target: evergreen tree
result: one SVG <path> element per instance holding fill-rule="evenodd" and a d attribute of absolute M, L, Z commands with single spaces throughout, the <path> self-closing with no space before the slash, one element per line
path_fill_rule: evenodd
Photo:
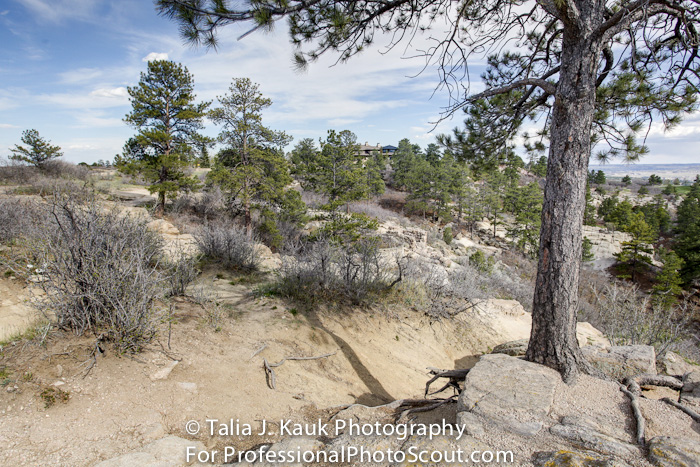
<path fill-rule="evenodd" d="M 531 165 L 530 170 L 533 174 L 539 177 L 545 177 L 547 169 L 547 157 L 543 155 L 538 158 L 538 159 L 535 163 Z"/>
<path fill-rule="evenodd" d="M 39 135 L 38 131 L 33 129 L 23 131 L 21 140 L 26 146 L 17 145 L 9 150 L 14 154 L 8 157 L 12 160 L 24 162 L 32 165 L 40 169 L 45 167 L 46 162 L 63 156 L 60 147 L 52 145 L 46 140 Z"/>
<path fill-rule="evenodd" d="M 425 158 L 431 165 L 435 166 L 440 162 L 441 158 L 440 147 L 434 143 L 430 143 L 427 147 L 425 153 Z"/>
<path fill-rule="evenodd" d="M 622 265 L 622 269 L 624 273 L 623 277 L 627 277 L 636 282 L 638 274 L 646 267 L 652 263 L 650 255 L 654 252 L 650 245 L 654 240 L 653 232 L 646 222 L 642 213 L 638 212 L 632 212 L 625 230 L 633 237 L 628 241 L 622 242 L 622 251 L 614 256 Z"/>
<path fill-rule="evenodd" d="M 669 196 L 672 195 L 676 194 L 676 188 L 670 183 L 669 182 L 663 190 L 662 189 L 662 194 Z"/>
<path fill-rule="evenodd" d="M 419 159 L 414 147 L 408 139 L 402 139 L 399 143 L 396 151 L 392 157 L 393 181 L 393 186 L 398 189 L 405 189 L 409 174 Z"/>
<path fill-rule="evenodd" d="M 227 147 L 218 154 L 216 167 L 208 174 L 208 182 L 218 184 L 228 196 L 232 206 L 239 207 L 243 215 L 248 238 L 252 239 L 252 211 L 261 210 L 269 217 L 272 211 L 271 206 L 278 206 L 285 197 L 285 187 L 292 181 L 287 162 L 281 149 L 292 139 L 283 132 L 274 131 L 262 125 L 262 111 L 273 103 L 270 99 L 263 97 L 258 85 L 253 83 L 247 78 L 235 78 L 229 88 L 229 94 L 217 98 L 220 106 L 212 110 L 209 116 L 215 124 L 223 126 L 218 139 Z"/>
<path fill-rule="evenodd" d="M 621 180 L 621 181 L 624 185 L 629 186 L 632 182 L 632 180 L 630 176 L 629 175 L 625 175 Z"/>
<path fill-rule="evenodd" d="M 654 297 L 654 301 L 665 309 L 670 310 L 677 300 L 677 296 L 682 292 L 682 281 L 680 271 L 683 265 L 683 260 L 678 257 L 672 250 L 662 249 L 660 255 L 663 266 L 656 278 L 652 291 Z"/>
<path fill-rule="evenodd" d="M 422 157 L 414 156 L 413 163 L 406 177 L 404 182 L 407 189 L 410 193 L 407 197 L 407 210 L 414 212 L 421 212 L 424 219 L 425 219 L 427 211 L 431 209 L 431 203 L 433 199 L 435 178 L 436 172 L 435 167 L 431 166 L 429 162 Z"/>
<path fill-rule="evenodd" d="M 641 196 L 649 194 L 649 191 L 647 187 L 648 186 L 642 185 L 638 190 L 637 194 Z"/>
<path fill-rule="evenodd" d="M 584 225 L 593 226 L 597 226 L 596 214 L 596 210 L 592 202 L 592 196 L 590 190 L 590 185 L 587 185 L 586 190 L 586 204 L 584 214 Z"/>
<path fill-rule="evenodd" d="M 541 224 L 541 214 L 543 195 L 538 183 L 532 181 L 531 183 L 517 190 L 519 194 L 515 207 L 515 222 L 508 230 L 508 234 L 514 241 L 516 246 L 521 250 L 527 253 L 532 257 L 536 257 L 539 244 L 539 232 Z"/>
<path fill-rule="evenodd" d="M 372 151 L 371 155 L 364 160 L 364 183 L 366 186 L 366 197 L 377 197 L 384 193 L 386 186 L 382 176 L 382 172 L 386 165 L 386 162 L 384 157 L 380 151 Z"/>
<path fill-rule="evenodd" d="M 681 269 L 681 276 L 684 282 L 687 284 L 700 279 L 700 176 L 697 176 L 691 188 L 679 206 L 677 212 L 676 241 L 673 247 L 674 251 L 683 261 L 683 265 Z"/>
<path fill-rule="evenodd" d="M 660 176 L 656 175 L 657 174 L 653 174 L 649 176 L 648 183 L 650 185 L 660 185 L 664 182 L 663 181 Z"/>
<path fill-rule="evenodd" d="M 317 163 L 317 159 L 319 150 L 316 146 L 315 141 L 311 138 L 306 138 L 301 140 L 296 144 L 291 153 L 290 158 L 292 166 L 292 173 L 296 178 L 300 180 L 301 184 L 304 189 L 310 189 L 311 181 Z"/>
<path fill-rule="evenodd" d="M 138 84 L 127 89 L 133 110 L 123 119 L 130 125 L 138 129 L 138 134 L 127 142 L 123 156 L 125 170 L 132 173 L 139 173 L 150 184 L 149 191 L 158 194 L 158 212 L 163 213 L 167 195 L 175 194 L 180 191 L 195 189 L 199 183 L 195 178 L 186 176 L 184 169 L 190 164 L 193 152 L 192 144 L 207 140 L 197 132 L 203 128 L 203 121 L 209 102 L 195 104 L 194 84 L 193 77 L 183 65 L 171 61 L 158 60 L 148 62 L 147 73 L 142 73 Z"/>
<path fill-rule="evenodd" d="M 582 244 L 582 262 L 589 262 L 594 261 L 595 257 L 592 251 L 592 243 L 589 238 L 584 236 Z"/>

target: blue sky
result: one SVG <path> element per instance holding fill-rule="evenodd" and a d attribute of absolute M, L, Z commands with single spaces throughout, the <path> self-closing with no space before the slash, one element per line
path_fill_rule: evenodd
<path fill-rule="evenodd" d="M 23 129 L 36 128 L 41 135 L 62 147 L 67 160 L 74 162 L 112 159 L 135 130 L 121 121 L 130 108 L 126 87 L 135 85 L 149 58 L 166 58 L 183 63 L 194 76 L 198 99 L 211 100 L 225 93 L 233 77 L 247 77 L 260 84 L 260 90 L 274 103 L 263 115 L 266 125 L 291 135 L 296 139 L 325 137 L 327 129 L 352 130 L 362 142 L 396 145 L 404 137 L 424 147 L 437 135 L 461 124 L 461 115 L 442 123 L 432 132 L 433 125 L 447 101 L 447 95 L 439 92 L 433 95 L 437 74 L 429 69 L 416 77 L 423 64 L 422 58 L 404 59 L 405 48 L 399 47 L 385 54 L 380 53 L 381 47 L 372 48 L 345 64 L 332 65 L 334 57 L 325 57 L 301 74 L 292 68 L 292 49 L 283 24 L 270 34 L 254 33 L 239 41 L 235 39 L 245 30 L 230 27 L 224 30 L 218 52 L 184 46 L 174 23 L 156 15 L 152 2 L 143 0 L 0 0 L 0 119 L 0 157 L 8 157 L 10 148 L 19 142 Z M 670 135 L 655 125 L 647 139 L 652 153 L 642 161 L 648 163 L 683 163 L 700 162 L 700 115 L 692 115 Z M 469 66 L 476 77 L 483 68 L 478 62 Z M 216 136 L 217 128 L 208 121 L 206 134 Z M 482 90 L 478 79 L 472 78 L 472 91 Z"/>

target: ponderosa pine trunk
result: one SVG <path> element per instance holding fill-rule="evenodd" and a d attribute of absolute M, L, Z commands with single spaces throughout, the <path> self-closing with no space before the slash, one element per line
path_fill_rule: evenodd
<path fill-rule="evenodd" d="M 597 70 L 601 54 L 601 45 L 591 38 L 591 32 L 602 16 L 587 11 L 589 21 L 587 30 L 575 30 L 570 26 L 564 26 L 561 59 L 561 70 L 555 97 L 550 134 L 550 145 L 540 233 L 539 260 L 533 305 L 531 335 L 526 357 L 530 361 L 543 364 L 559 371 L 566 382 L 574 382 L 580 369 L 587 365 L 580 351 L 576 336 L 579 275 L 582 244 L 582 228 L 585 205 L 585 192 L 589 159 L 591 151 L 591 129 L 595 106 Z"/>

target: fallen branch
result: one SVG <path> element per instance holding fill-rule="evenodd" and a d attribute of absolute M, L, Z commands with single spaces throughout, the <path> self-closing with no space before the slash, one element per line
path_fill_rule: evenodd
<path fill-rule="evenodd" d="M 690 409 L 679 403 L 668 398 L 662 398 L 661 400 L 673 406 L 682 411 L 691 417 L 695 422 L 700 423 L 700 414 Z"/>
<path fill-rule="evenodd" d="M 431 374 L 435 375 L 426 383 L 425 396 L 437 394 L 445 390 L 449 387 L 453 387 L 458 393 L 460 390 L 460 383 L 462 383 L 470 370 L 469 369 L 447 370 L 442 370 L 435 368 L 429 368 Z M 449 382 L 440 389 L 434 392 L 429 394 L 430 385 L 440 378 L 449 378 Z"/>
<path fill-rule="evenodd" d="M 672 376 L 641 374 L 630 379 L 633 380 L 640 386 L 653 386 L 668 387 L 675 390 L 681 390 L 684 384 L 677 378 Z"/>
<path fill-rule="evenodd" d="M 263 367 L 266 374 L 266 378 L 269 389 L 276 389 L 276 376 L 273 368 L 277 368 L 287 361 L 290 360 L 302 361 L 309 360 L 315 360 L 328 357 L 333 355 L 337 352 L 332 352 L 324 355 L 309 357 L 287 357 L 281 360 L 280 362 L 271 364 L 264 357 L 263 362 Z"/>

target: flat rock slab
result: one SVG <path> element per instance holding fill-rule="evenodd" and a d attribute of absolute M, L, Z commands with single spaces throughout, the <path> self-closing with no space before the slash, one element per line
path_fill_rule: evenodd
<path fill-rule="evenodd" d="M 558 424 L 550 428 L 550 433 L 570 441 L 575 445 L 602 453 L 622 457 L 637 457 L 641 454 L 638 447 L 599 432 L 589 427 L 583 426 Z"/>
<path fill-rule="evenodd" d="M 534 456 L 533 463 L 535 467 L 626 467 L 626 465 L 615 458 L 601 455 L 587 451 L 577 451 L 561 450 L 550 452 L 539 452 Z"/>
<path fill-rule="evenodd" d="M 700 467 L 700 445 L 695 441 L 681 438 L 671 437 L 655 437 L 649 441 L 649 452 L 648 457 L 651 462 L 659 467 Z"/>
<path fill-rule="evenodd" d="M 132 467 L 136 466 L 145 467 L 172 467 L 196 465 L 202 465 L 196 462 L 186 462 L 187 447 L 194 447 L 196 452 L 205 450 L 204 445 L 200 442 L 188 440 L 171 435 L 148 444 L 137 450 L 96 464 L 95 467 Z"/>
<path fill-rule="evenodd" d="M 683 380 L 683 386 L 680 397 L 680 402 L 687 405 L 697 412 L 700 407 L 700 369 L 686 374 Z"/>
<path fill-rule="evenodd" d="M 595 367 L 611 378 L 620 380 L 626 377 L 636 376 L 640 374 L 657 374 L 656 365 L 656 355 L 653 347 L 644 345 L 631 345 L 629 346 L 613 346 L 609 348 L 602 348 L 591 346 L 583 347 L 581 350 L 585 358 Z"/>
<path fill-rule="evenodd" d="M 549 368 L 502 354 L 484 355 L 470 371 L 465 380 L 465 387 L 458 400 L 458 412 L 473 412 L 502 425 L 512 425 L 513 431 L 524 436 L 532 436 L 538 431 L 542 420 L 548 415 L 552 407 L 555 390 L 561 380 L 559 373 Z M 523 425 L 539 424 L 538 429 L 532 429 L 522 430 Z"/>

